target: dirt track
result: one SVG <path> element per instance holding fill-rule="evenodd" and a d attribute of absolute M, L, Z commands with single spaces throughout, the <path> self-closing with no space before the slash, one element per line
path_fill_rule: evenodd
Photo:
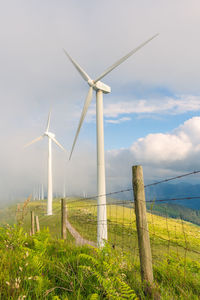
<path fill-rule="evenodd" d="M 75 238 L 77 246 L 78 245 L 90 245 L 94 247 L 97 247 L 96 243 L 88 240 L 84 239 L 69 222 L 70 221 L 66 220 L 66 226 L 69 231 L 74 238 Z"/>

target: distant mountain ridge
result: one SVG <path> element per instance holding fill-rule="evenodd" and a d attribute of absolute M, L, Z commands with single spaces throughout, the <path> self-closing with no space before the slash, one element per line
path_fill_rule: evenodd
<path fill-rule="evenodd" d="M 146 201 L 153 200 L 157 203 L 156 200 L 161 200 L 166 199 L 166 203 L 176 204 L 180 205 L 196 210 L 200 210 L 200 190 L 200 184 L 194 184 L 186 183 L 180 182 L 182 183 L 172 184 L 166 183 L 153 186 L 147 187 L 145 191 L 146 195 Z M 188 197 L 199 197 L 199 198 L 195 199 L 188 199 L 182 200 L 170 201 L 170 199 L 175 198 L 186 198 Z"/>
<path fill-rule="evenodd" d="M 172 217 L 170 218 L 182 219 L 184 220 L 200 226 L 200 184 L 193 184 L 182 182 L 176 184 L 164 183 L 152 186 L 146 187 L 145 192 L 146 199 L 147 205 L 147 210 L 153 213 L 158 215 Z M 123 198 L 121 194 L 116 196 L 118 200 L 122 199 L 130 201 L 130 199 L 133 199 L 133 195 L 131 191 L 127 193 L 123 193 Z M 195 199 L 171 200 L 169 199 L 180 198 L 187 198 L 190 197 L 198 197 Z M 160 200 L 167 200 L 165 201 L 158 201 Z M 126 205 L 129 206 L 128 202 Z"/>

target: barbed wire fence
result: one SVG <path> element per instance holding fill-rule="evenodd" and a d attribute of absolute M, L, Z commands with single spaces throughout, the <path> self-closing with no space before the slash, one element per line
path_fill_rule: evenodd
<path fill-rule="evenodd" d="M 147 229 L 141 224 L 140 229 L 149 233 L 152 256 L 147 258 L 152 264 L 154 268 L 158 265 L 163 263 L 164 260 L 171 264 L 173 260 L 177 263 L 182 263 L 184 267 L 184 276 L 187 276 L 187 260 L 200 261 L 200 230 L 198 226 L 192 226 L 183 220 L 181 213 L 178 219 L 169 218 L 167 208 L 167 203 L 176 203 L 176 201 L 190 201 L 194 199 L 200 201 L 200 195 L 190 196 L 181 196 L 179 197 L 149 198 L 143 200 L 147 206 L 147 215 L 148 227 Z M 112 248 L 130 255 L 133 265 L 139 262 L 139 257 L 138 230 L 136 222 L 136 215 L 135 204 L 133 195 L 134 191 L 133 186 L 116 191 L 106 193 L 107 201 L 106 207 L 107 211 L 107 219 L 102 221 L 102 223 L 107 222 L 108 236 L 108 242 Z M 99 196 L 95 195 L 87 198 L 66 198 L 65 201 L 67 209 L 66 228 L 67 226 L 67 240 L 78 245 L 88 244 L 97 247 L 97 221 L 98 207 L 102 205 L 96 202 Z M 46 201 L 42 201 L 35 202 L 34 210 L 39 219 L 40 229 L 48 227 L 51 234 L 57 238 L 61 238 L 61 229 L 62 225 L 61 218 L 61 209 L 60 200 L 54 202 L 53 211 L 53 216 L 46 216 Z M 24 203 L 20 204 L 15 212 L 15 217 L 16 223 L 23 219 L 25 228 L 30 233 L 31 221 L 30 215 L 32 208 L 28 204 L 31 200 L 28 198 Z M 200 171 L 195 171 L 153 182 L 144 186 L 145 191 L 153 186 L 176 180 L 190 176 L 200 174 Z M 162 203 L 166 205 L 165 209 L 165 213 L 159 216 L 154 208 L 157 203 Z M 120 197 L 116 199 L 116 196 Z"/>
<path fill-rule="evenodd" d="M 147 216 L 148 222 L 148 229 L 142 226 L 140 229 L 148 231 L 150 237 L 150 241 L 152 254 L 151 262 L 153 265 L 162 263 L 164 256 L 170 264 L 169 257 L 173 257 L 175 261 L 183 263 L 184 267 L 184 276 L 186 276 L 187 270 L 187 259 L 200 261 L 200 230 L 198 226 L 191 227 L 187 222 L 183 220 L 181 213 L 178 219 L 169 218 L 166 207 L 165 208 L 165 215 L 159 216 L 154 209 L 155 203 L 172 203 L 183 200 L 188 201 L 195 199 L 200 200 L 200 195 L 198 196 L 175 197 L 159 199 L 147 199 L 144 204 L 149 204 Z M 129 192 L 134 192 L 133 187 L 121 190 L 112 192 L 106 194 L 107 198 L 107 220 L 101 220 L 107 222 L 108 230 L 108 242 L 114 249 L 118 249 L 125 253 L 129 252 L 133 259 L 139 261 L 138 229 L 136 224 L 135 205 L 133 199 L 123 200 L 111 197 L 120 193 L 123 199 L 123 194 Z M 95 243 L 97 234 L 97 216 L 98 206 L 102 205 L 97 203 L 97 196 L 93 196 L 88 198 L 83 198 L 67 201 L 67 217 L 68 221 L 80 235 L 82 239 Z M 200 171 L 194 171 L 189 173 L 184 174 L 158 181 L 145 185 L 144 188 L 147 189 L 152 186 L 183 178 L 189 176 L 199 174 Z"/>
<path fill-rule="evenodd" d="M 133 187 L 107 193 L 107 220 L 101 220 L 108 223 L 108 239 L 113 248 L 119 248 L 123 250 L 138 250 L 137 241 L 136 219 L 135 215 L 133 198 L 124 200 L 113 198 L 112 197 L 118 194 L 122 195 L 129 192 L 133 192 Z M 196 249 L 188 249 L 190 243 L 186 241 L 193 237 L 199 239 L 199 235 L 196 234 L 187 236 L 187 234 L 184 230 L 185 223 L 180 215 L 179 220 L 174 221 L 170 218 L 170 222 L 174 222 L 174 231 L 170 226 L 169 230 L 169 218 L 167 212 L 165 216 L 166 224 L 166 229 L 162 234 L 158 234 L 159 216 L 156 216 L 154 210 L 154 204 L 163 202 L 166 203 L 183 200 L 188 201 L 194 199 L 200 199 L 200 195 L 198 196 L 157 199 L 147 199 L 146 203 L 152 204 L 148 210 L 149 214 L 148 218 L 149 230 L 153 249 L 154 247 L 155 237 L 167 243 L 169 249 L 176 247 L 182 248 L 185 251 L 189 251 L 200 255 L 200 252 Z M 72 199 L 66 199 L 68 227 L 70 223 L 79 234 L 79 237 L 75 238 L 76 234 L 73 235 L 77 243 L 78 244 L 82 244 L 81 239 L 95 243 L 96 243 L 97 214 L 98 206 L 102 205 L 97 203 L 97 195 L 86 198 Z M 54 208 L 52 216 L 47 216 L 46 213 L 45 201 L 40 201 L 37 209 L 40 222 L 40 227 L 43 228 L 48 226 L 50 231 L 55 237 L 60 237 L 60 233 L 58 229 L 61 225 L 61 221 L 60 217 L 61 213 L 61 209 L 59 203 Z M 195 171 L 158 181 L 145 185 L 144 188 L 146 189 L 152 186 L 200 173 L 200 171 Z M 21 211 L 17 209 L 18 219 L 20 214 L 28 216 L 31 210 L 28 206 L 26 213 L 25 214 L 22 206 Z M 182 227 L 182 236 L 184 236 L 184 240 L 177 236 L 178 224 Z M 176 233 L 173 237 L 173 232 Z M 30 222 L 27 226 L 30 226 Z"/>

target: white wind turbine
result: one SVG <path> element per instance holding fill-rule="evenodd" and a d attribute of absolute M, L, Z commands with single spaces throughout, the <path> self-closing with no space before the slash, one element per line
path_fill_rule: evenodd
<path fill-rule="evenodd" d="M 51 112 L 49 112 L 49 113 L 46 130 L 45 130 L 44 134 L 40 136 L 24 146 L 25 147 L 29 146 L 34 143 L 44 138 L 45 136 L 48 137 L 48 190 L 47 209 L 47 215 L 52 215 L 52 201 L 53 197 L 52 186 L 52 141 L 56 143 L 62 150 L 66 151 L 62 145 L 55 139 L 55 134 L 49 131 L 50 121 L 51 116 Z"/>
<path fill-rule="evenodd" d="M 69 159 L 71 158 L 78 135 L 83 122 L 92 99 L 93 91 L 94 89 L 96 92 L 96 115 L 97 137 L 97 188 L 98 200 L 97 223 L 97 243 L 100 248 L 104 245 L 104 240 L 107 240 L 107 221 L 106 202 L 105 171 L 104 146 L 104 139 L 103 116 L 103 93 L 106 94 L 111 92 L 111 88 L 107 85 L 100 81 L 104 77 L 127 59 L 157 36 L 159 34 L 156 34 L 123 57 L 116 62 L 112 65 L 104 72 L 98 77 L 93 81 L 86 72 L 82 69 L 78 63 L 74 61 L 70 55 L 64 50 L 65 53 L 82 77 L 89 85 L 89 89 L 84 105 L 75 137 Z"/>

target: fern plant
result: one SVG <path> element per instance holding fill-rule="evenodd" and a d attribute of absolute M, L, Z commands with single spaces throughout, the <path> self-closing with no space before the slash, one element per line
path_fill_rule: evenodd
<path fill-rule="evenodd" d="M 86 254 L 85 253 L 78 255 L 81 261 L 81 265 L 78 267 L 82 270 L 86 277 L 93 276 L 99 284 L 98 293 L 92 294 L 90 299 L 99 299 L 99 296 L 102 296 L 112 300 L 119 299 L 138 299 L 136 295 L 134 290 L 125 282 L 126 276 L 123 272 L 123 265 L 119 255 L 117 255 L 117 252 L 113 251 L 107 243 L 103 249 L 94 249 L 94 255 Z"/>

